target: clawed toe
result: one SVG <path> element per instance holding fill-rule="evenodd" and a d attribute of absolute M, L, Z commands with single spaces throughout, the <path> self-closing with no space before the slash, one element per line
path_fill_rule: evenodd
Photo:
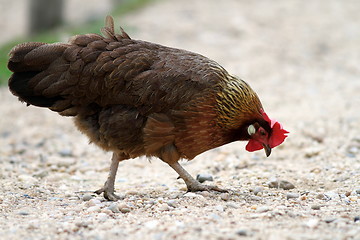
<path fill-rule="evenodd" d="M 102 193 L 103 193 L 105 199 L 109 200 L 110 201 L 117 201 L 121 199 L 121 197 L 115 194 L 114 191 L 115 190 L 110 190 L 104 187 L 94 192 L 95 193 L 99 195 Z"/>
<path fill-rule="evenodd" d="M 220 188 L 216 186 L 210 186 L 212 185 L 208 186 L 210 185 L 204 185 L 207 190 L 205 191 L 215 191 L 224 193 L 225 192 L 229 192 L 229 190 Z"/>
<path fill-rule="evenodd" d="M 169 167 L 170 165 L 179 175 L 184 181 L 187 186 L 188 190 L 188 192 L 207 191 L 227 192 L 228 192 L 228 190 L 219 188 L 220 187 L 214 186 L 204 185 L 202 184 L 198 181 L 193 178 L 178 162 L 172 162 L 174 163 L 169 163 Z"/>
<path fill-rule="evenodd" d="M 205 185 L 198 183 L 188 186 L 188 192 L 192 192 L 205 191 L 209 191 L 224 192 L 228 192 L 228 190 L 227 189 L 223 189 L 216 186 L 209 185 Z"/>

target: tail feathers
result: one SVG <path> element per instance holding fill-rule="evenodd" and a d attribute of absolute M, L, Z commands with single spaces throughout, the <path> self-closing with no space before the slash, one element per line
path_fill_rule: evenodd
<path fill-rule="evenodd" d="M 31 51 L 43 45 L 45 45 L 45 43 L 36 42 L 32 42 L 30 43 L 25 43 L 19 44 L 12 49 L 9 54 L 10 55 L 10 59 L 9 64 L 8 66 L 11 71 L 16 71 L 16 63 L 22 62 L 27 54 Z"/>
<path fill-rule="evenodd" d="M 63 115 L 72 116 L 77 114 L 96 99 L 99 98 L 102 103 L 106 102 L 107 96 L 101 93 L 99 88 L 104 87 L 108 87 L 106 82 L 102 83 L 102 79 L 106 73 L 115 72 L 116 67 L 113 61 L 112 51 L 121 45 L 120 40 L 125 45 L 129 43 L 130 38 L 122 29 L 120 34 L 115 33 L 113 20 L 110 16 L 106 18 L 106 25 L 102 30 L 104 36 L 96 34 L 88 34 L 75 36 L 67 43 L 56 43 L 52 44 L 33 42 L 20 44 L 16 46 L 11 50 L 8 65 L 9 70 L 13 72 L 8 84 L 11 92 L 29 105 L 33 105 L 41 107 L 46 107 Z M 114 54 L 118 57 L 124 53 L 114 51 Z M 114 86 L 108 88 L 114 90 Z"/>
<path fill-rule="evenodd" d="M 131 39 L 127 33 L 120 27 L 121 33 L 122 34 L 116 34 L 115 32 L 114 25 L 114 21 L 112 17 L 111 16 L 107 16 L 105 20 L 105 27 L 101 28 L 101 31 L 104 36 L 109 39 L 114 39 L 112 40 L 118 41 L 122 39 Z"/>
<path fill-rule="evenodd" d="M 29 87 L 28 83 L 34 76 L 38 74 L 38 72 L 21 72 L 19 73 L 14 73 L 10 79 L 9 82 L 9 87 L 11 91 L 14 95 L 18 96 L 20 100 L 26 102 L 29 106 L 30 104 L 32 105 L 40 107 L 50 107 L 58 101 L 62 99 L 63 98 L 59 96 L 51 97 L 43 97 L 45 96 L 35 94 L 33 89 Z"/>
<path fill-rule="evenodd" d="M 10 90 L 14 95 L 18 96 L 20 100 L 25 102 L 29 105 L 33 105 L 41 107 L 51 107 L 58 101 L 63 99 L 55 89 L 50 87 L 55 84 L 61 73 L 49 73 L 45 70 L 49 69 L 50 64 L 60 57 L 67 48 L 66 44 L 56 44 L 34 43 L 23 43 L 25 44 L 20 44 L 13 48 L 10 54 L 10 58 L 8 64 L 8 68 L 14 73 L 9 80 L 9 86 Z M 50 91 L 46 92 L 48 88 Z"/>

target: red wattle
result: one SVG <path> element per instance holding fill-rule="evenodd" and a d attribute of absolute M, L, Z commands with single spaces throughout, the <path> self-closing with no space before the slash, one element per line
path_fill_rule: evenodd
<path fill-rule="evenodd" d="M 250 152 L 256 151 L 262 149 L 263 147 L 261 143 L 255 140 L 252 139 L 251 138 L 246 146 L 246 150 Z"/>

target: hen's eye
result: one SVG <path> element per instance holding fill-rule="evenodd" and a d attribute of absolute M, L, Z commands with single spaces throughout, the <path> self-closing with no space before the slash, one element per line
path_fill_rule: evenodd
<path fill-rule="evenodd" d="M 256 130 L 254 126 L 253 125 L 249 125 L 249 127 L 247 129 L 248 133 L 250 136 L 256 133 Z"/>
<path fill-rule="evenodd" d="M 260 133 L 262 136 L 266 135 L 265 131 L 263 130 L 261 130 Z"/>

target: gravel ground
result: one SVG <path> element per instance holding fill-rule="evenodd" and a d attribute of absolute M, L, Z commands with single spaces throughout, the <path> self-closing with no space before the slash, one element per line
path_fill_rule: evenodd
<path fill-rule="evenodd" d="M 217 61 L 232 73 L 248 81 L 259 95 L 269 115 L 279 120 L 291 134 L 284 144 L 274 149 L 270 158 L 265 158 L 264 152 L 249 153 L 244 150 L 245 143 L 237 142 L 202 154 L 193 161 L 182 163 L 192 175 L 209 174 L 213 177 L 213 184 L 230 189 L 230 193 L 186 193 L 184 184 L 168 166 L 157 159 L 148 160 L 144 158 L 121 162 L 115 189 L 124 199 L 114 204 L 90 193 L 103 185 L 110 162 L 110 155 L 87 143 L 87 139 L 76 130 L 70 118 L 63 118 L 50 111 L 20 104 L 5 88 L 0 90 L 0 232 L 0 239 L 237 239 L 360 239 L 360 96 L 360 15 L 360 1 L 319 0 L 309 1 L 295 0 L 291 1 L 187 0 L 170 0 L 157 3 L 122 19 L 118 19 L 132 37 L 199 52 Z"/>

